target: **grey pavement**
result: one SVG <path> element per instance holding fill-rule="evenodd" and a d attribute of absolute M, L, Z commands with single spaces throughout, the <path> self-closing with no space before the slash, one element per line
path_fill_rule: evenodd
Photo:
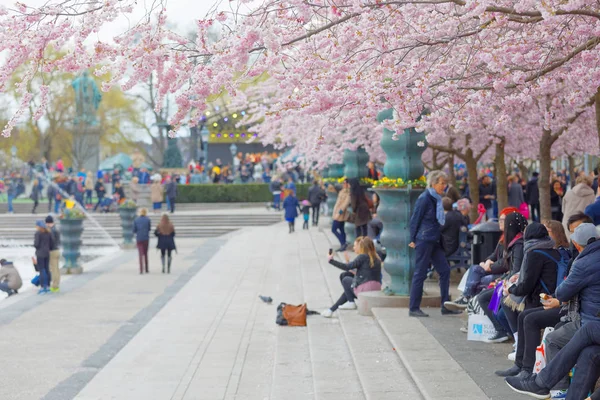
<path fill-rule="evenodd" d="M 499 398 L 481 390 L 467 363 L 454 360 L 452 352 L 444 350 L 445 342 L 431 333 L 440 328 L 406 317 L 406 310 L 383 310 L 381 319 L 360 316 L 354 311 L 338 311 L 330 320 L 317 315 L 308 317 L 308 327 L 280 327 L 275 324 L 276 307 L 279 302 L 298 304 L 306 302 L 311 310 L 320 311 L 330 306 L 341 293 L 338 269 L 327 263 L 327 249 L 331 247 L 328 234 L 318 229 L 289 234 L 284 223 L 266 227 L 246 228 L 217 239 L 180 239 L 172 275 L 163 275 L 158 270 L 158 255 L 152 250 L 150 264 L 152 274 L 139 276 L 136 252 L 122 252 L 81 276 L 70 278 L 59 295 L 43 297 L 29 295 L 2 305 L 0 312 L 0 353 L 7 368 L 0 378 L 0 398 L 11 400 L 39 399 L 52 400 L 105 400 L 109 399 L 192 400 L 234 399 L 245 400 L 304 400 L 401 399 L 422 400 Z M 460 318 L 449 317 L 438 322 L 451 330 L 460 325 Z M 258 299 L 259 294 L 271 296 L 275 301 L 269 306 Z"/>

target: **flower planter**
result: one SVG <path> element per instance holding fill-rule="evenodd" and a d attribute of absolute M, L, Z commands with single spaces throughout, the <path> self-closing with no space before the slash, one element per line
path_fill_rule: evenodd
<path fill-rule="evenodd" d="M 119 213 L 121 221 L 122 233 L 123 239 L 122 248 L 130 249 L 135 248 L 135 244 L 133 241 L 133 225 L 137 212 L 137 208 L 125 208 L 121 207 L 123 208 L 119 208 Z"/>
<path fill-rule="evenodd" d="M 84 229 L 83 226 L 83 219 L 61 219 L 60 223 L 61 243 L 63 247 L 62 255 L 65 261 L 64 267 L 62 268 L 61 273 L 66 274 L 81 274 L 83 269 L 79 262 L 80 253 L 80 249 L 82 242 L 81 237 Z"/>

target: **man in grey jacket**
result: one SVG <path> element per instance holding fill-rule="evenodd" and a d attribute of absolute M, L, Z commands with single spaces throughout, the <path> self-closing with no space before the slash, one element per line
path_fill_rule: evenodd
<path fill-rule="evenodd" d="M 0 262 L 0 290 L 8 293 L 8 297 L 18 293 L 18 289 L 20 289 L 22 285 L 22 280 L 18 271 L 14 266 L 12 262 L 2 259 Z"/>

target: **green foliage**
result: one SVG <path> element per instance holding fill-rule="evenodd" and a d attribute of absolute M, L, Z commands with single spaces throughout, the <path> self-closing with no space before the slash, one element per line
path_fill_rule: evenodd
<path fill-rule="evenodd" d="M 85 213 L 81 210 L 75 207 L 74 208 L 68 209 L 64 209 L 64 210 L 60 218 L 62 219 L 69 220 L 74 220 L 85 219 L 86 217 Z"/>
<path fill-rule="evenodd" d="M 168 140 L 168 147 L 165 152 L 164 156 L 163 167 L 168 168 L 183 168 L 183 159 L 181 153 L 177 144 L 177 138 L 172 138 Z"/>
<path fill-rule="evenodd" d="M 262 202 L 270 202 L 273 198 L 268 184 L 198 184 L 196 185 L 179 185 L 177 189 L 178 194 L 176 202 L 180 203 L 207 203 Z M 308 195 L 309 184 L 297 184 L 297 196 L 299 200 L 307 199 Z"/>
<path fill-rule="evenodd" d="M 126 199 L 122 204 L 120 204 L 119 208 L 126 209 L 136 209 L 137 207 L 137 203 L 134 201 L 130 199 Z"/>

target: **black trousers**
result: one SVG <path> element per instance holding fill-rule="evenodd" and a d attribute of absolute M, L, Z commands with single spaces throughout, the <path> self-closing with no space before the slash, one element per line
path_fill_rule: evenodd
<path fill-rule="evenodd" d="M 175 202 L 176 198 L 169 198 L 170 210 L 171 213 L 174 213 L 175 209 Z"/>
<path fill-rule="evenodd" d="M 518 341 L 515 361 L 515 365 L 526 371 L 532 372 L 535 365 L 536 351 L 541 342 L 541 331 L 547 327 L 553 327 L 560 322 L 561 312 L 560 308 L 546 310 L 542 307 L 538 307 L 522 311 L 518 317 Z"/>
<path fill-rule="evenodd" d="M 356 226 L 355 230 L 355 234 L 357 238 L 363 236 L 361 237 L 366 237 L 368 232 L 367 224 L 359 226 Z"/>
<path fill-rule="evenodd" d="M 316 204 L 318 205 L 312 205 L 312 223 L 315 225 L 317 225 L 319 220 L 320 204 Z"/>
<path fill-rule="evenodd" d="M 494 326 L 497 332 L 501 333 L 507 331 L 500 323 L 494 314 L 493 310 L 489 310 L 489 306 L 492 297 L 494 293 L 494 289 L 486 289 L 481 292 L 477 297 L 479 303 L 486 316 L 487 316 Z"/>
<path fill-rule="evenodd" d="M 356 298 L 353 290 L 351 286 L 354 278 L 353 274 L 349 272 L 344 272 L 340 275 L 340 279 L 344 292 L 340 297 L 336 303 L 331 307 L 331 311 L 335 311 L 342 305 L 347 302 L 353 302 Z"/>

